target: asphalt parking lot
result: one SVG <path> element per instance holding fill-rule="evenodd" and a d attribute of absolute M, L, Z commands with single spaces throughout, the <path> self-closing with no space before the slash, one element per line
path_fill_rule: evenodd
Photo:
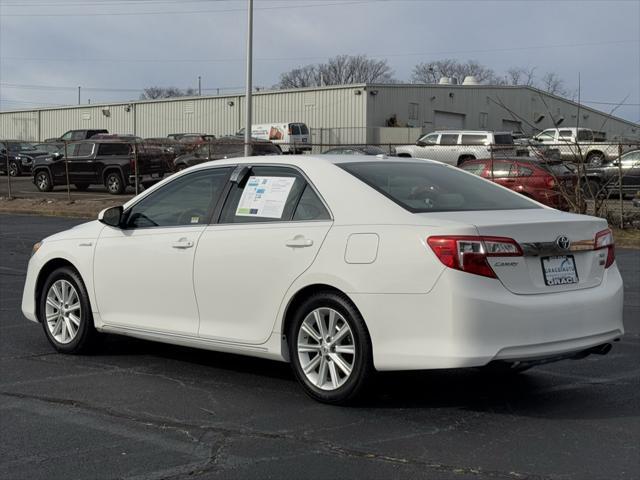
<path fill-rule="evenodd" d="M 491 377 L 474 370 L 379 374 L 367 399 L 355 407 L 331 407 L 309 400 L 297 385 L 286 364 L 158 344 L 121 337 L 109 337 L 93 356 L 65 356 L 53 352 L 39 325 L 28 322 L 21 316 L 20 303 L 26 265 L 32 243 L 81 221 L 55 218 L 0 215 L 0 452 L 0 479 L 61 479 L 314 478 L 549 479 L 640 479 L 640 250 L 618 250 L 618 263 L 625 280 L 625 336 L 608 355 L 544 365 L 512 379 Z"/>

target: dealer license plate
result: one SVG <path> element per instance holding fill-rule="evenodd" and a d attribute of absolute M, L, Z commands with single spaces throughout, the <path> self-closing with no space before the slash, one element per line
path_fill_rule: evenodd
<path fill-rule="evenodd" d="M 554 256 L 541 258 L 543 274 L 546 285 L 551 286 L 565 285 L 578 283 L 578 277 L 574 258 L 571 254 L 566 256 Z"/>

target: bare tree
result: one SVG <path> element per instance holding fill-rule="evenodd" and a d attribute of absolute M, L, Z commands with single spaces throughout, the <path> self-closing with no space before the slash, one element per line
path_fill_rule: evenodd
<path fill-rule="evenodd" d="M 443 59 L 436 61 L 418 64 L 414 67 L 411 79 L 413 83 L 437 83 L 443 77 L 454 77 L 462 80 L 467 76 L 474 76 L 479 83 L 495 83 L 497 78 L 493 70 L 473 60 L 469 60 L 464 63 L 454 59 Z"/>
<path fill-rule="evenodd" d="M 282 88 L 290 88 L 313 87 L 327 85 L 338 85 L 358 83 L 395 83 L 392 70 L 386 60 L 379 60 L 371 59 L 364 55 L 340 55 L 330 59 L 325 63 L 306 65 L 282 74 L 278 86 Z"/>
<path fill-rule="evenodd" d="M 507 70 L 505 77 L 505 83 L 508 85 L 514 85 L 531 86 L 531 87 L 535 85 L 535 67 L 514 67 Z"/>
<path fill-rule="evenodd" d="M 564 86 L 564 81 L 560 78 L 558 74 L 554 72 L 548 72 L 540 79 L 541 89 L 551 94 L 561 95 L 562 96 L 567 94 L 567 90 Z"/>
<path fill-rule="evenodd" d="M 141 100 L 146 100 L 166 98 L 170 98 L 186 96 L 192 96 L 196 95 L 196 91 L 192 88 L 188 88 L 183 90 L 176 87 L 161 87 L 154 86 L 143 89 L 143 93 L 139 96 Z"/>

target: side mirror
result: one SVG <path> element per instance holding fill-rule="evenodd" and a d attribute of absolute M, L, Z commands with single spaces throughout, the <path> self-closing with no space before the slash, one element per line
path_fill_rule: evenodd
<path fill-rule="evenodd" d="M 417 141 L 416 142 L 416 146 L 424 147 L 427 146 L 427 143 L 423 141 L 419 140 Z"/>
<path fill-rule="evenodd" d="M 60 152 L 56 152 L 51 155 L 51 156 L 53 160 L 59 160 L 63 158 L 64 156 L 64 154 Z"/>
<path fill-rule="evenodd" d="M 103 210 L 98 214 L 98 221 L 106 225 L 113 227 L 120 228 L 122 220 L 123 214 L 123 206 L 116 206 L 114 207 L 110 207 Z"/>
<path fill-rule="evenodd" d="M 7 155 L 7 150 L 5 148 L 1 148 L 0 151 L 0 155 Z"/>

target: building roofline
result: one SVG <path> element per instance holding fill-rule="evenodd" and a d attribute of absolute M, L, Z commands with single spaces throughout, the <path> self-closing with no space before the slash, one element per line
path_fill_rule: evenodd
<path fill-rule="evenodd" d="M 387 88 L 405 88 L 409 87 L 431 89 L 494 89 L 517 90 L 527 90 L 533 93 L 569 103 L 580 109 L 605 116 L 617 121 L 622 122 L 634 128 L 640 128 L 640 124 L 622 118 L 596 109 L 555 94 L 550 93 L 531 86 L 515 85 L 495 85 L 483 84 L 473 85 L 451 84 L 431 84 L 397 83 L 388 84 L 382 83 L 358 83 L 354 84 L 284 89 L 270 89 L 254 92 L 253 96 L 319 91 L 356 89 Z M 63 105 L 59 106 L 12 110 L 2 110 L 0 113 L 31 113 L 41 111 L 59 110 L 132 105 L 154 103 L 162 103 L 208 99 L 240 98 L 245 97 L 244 93 L 192 96 L 144 100 L 132 100 L 115 102 L 77 105 Z"/>

